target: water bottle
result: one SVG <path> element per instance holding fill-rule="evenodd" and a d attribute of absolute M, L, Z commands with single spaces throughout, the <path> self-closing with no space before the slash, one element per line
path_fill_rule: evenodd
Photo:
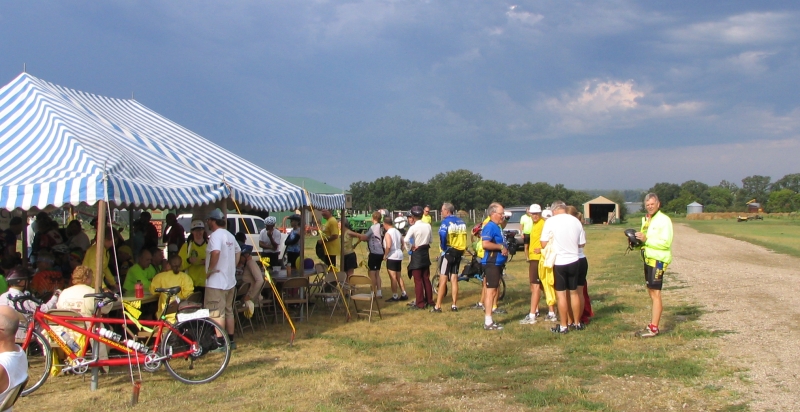
<path fill-rule="evenodd" d="M 144 298 L 144 290 L 143 285 L 140 280 L 135 285 L 135 298 L 140 299 Z"/>
<path fill-rule="evenodd" d="M 70 335 L 66 330 L 65 330 L 60 333 L 61 340 L 62 339 L 65 343 L 73 352 L 77 353 L 80 351 L 80 347 Z"/>
<path fill-rule="evenodd" d="M 145 354 L 148 353 L 148 347 L 145 345 L 141 343 L 131 339 L 127 339 L 124 343 L 127 347 Z"/>
<path fill-rule="evenodd" d="M 410 239 L 409 237 L 409 243 L 411 247 L 410 246 L 408 253 L 410 257 L 413 253 L 414 239 L 412 236 Z"/>
<path fill-rule="evenodd" d="M 123 338 L 122 337 L 121 335 L 116 333 L 112 331 L 101 327 L 98 331 L 98 335 L 99 335 L 110 340 L 117 342 L 121 342 Z"/>

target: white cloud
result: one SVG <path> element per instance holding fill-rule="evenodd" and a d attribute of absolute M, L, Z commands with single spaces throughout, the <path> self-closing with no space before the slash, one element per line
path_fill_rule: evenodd
<path fill-rule="evenodd" d="M 778 140 L 755 140 L 741 143 L 669 148 L 646 149 L 564 156 L 550 156 L 527 161 L 491 165 L 479 172 L 486 178 L 505 180 L 508 176 L 497 174 L 495 170 L 514 170 L 520 183 L 526 181 L 545 181 L 553 183 L 562 183 L 571 188 L 592 188 L 645 189 L 658 182 L 680 183 L 693 179 L 714 185 L 722 180 L 737 181 L 746 176 L 755 174 L 768 175 L 778 178 L 787 174 L 797 172 L 796 154 L 800 152 L 800 137 Z"/>
<path fill-rule="evenodd" d="M 772 12 L 758 13 L 752 12 L 728 17 L 723 20 L 698 23 L 670 31 L 671 37 L 689 46 L 693 45 L 716 44 L 741 45 L 768 44 L 791 40 L 794 36 L 796 22 L 792 14 L 786 13 Z"/>
<path fill-rule="evenodd" d="M 743 73 L 755 75 L 765 72 L 768 68 L 765 62 L 765 59 L 777 53 L 773 52 L 761 51 L 746 51 L 734 56 L 729 57 L 726 61 L 732 68 Z"/>
<path fill-rule="evenodd" d="M 581 91 L 562 94 L 561 98 L 550 98 L 545 101 L 544 108 L 557 116 L 551 132 L 558 134 L 562 132 L 579 133 L 601 133 L 613 128 L 624 128 L 633 126 L 647 119 L 690 115 L 698 113 L 705 107 L 704 103 L 696 101 L 687 101 L 672 103 L 663 102 L 664 97 L 650 92 L 647 88 L 640 87 L 632 80 L 623 81 L 615 80 L 602 81 L 595 79 L 584 83 Z"/>
<path fill-rule="evenodd" d="M 511 5 L 505 15 L 508 17 L 509 22 L 515 23 L 519 23 L 531 26 L 535 25 L 542 20 L 544 16 L 540 14 L 523 11 L 519 9 L 519 6 L 515 5 Z"/>

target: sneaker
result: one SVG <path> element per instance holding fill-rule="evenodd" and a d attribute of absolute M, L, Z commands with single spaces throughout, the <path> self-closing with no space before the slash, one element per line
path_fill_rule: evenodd
<path fill-rule="evenodd" d="M 504 309 L 500 308 L 496 308 L 492 310 L 493 315 L 494 314 L 505 314 L 507 313 Z"/>
<path fill-rule="evenodd" d="M 409 304 L 408 302 L 408 306 L 416 306 L 416 303 L 413 299 Z"/>
<path fill-rule="evenodd" d="M 409 310 L 420 310 L 425 309 L 420 307 L 419 307 L 415 305 L 410 305 L 409 308 Z"/>
<path fill-rule="evenodd" d="M 557 325 L 550 329 L 551 332 L 559 334 L 566 334 L 570 331 L 569 330 L 568 328 L 563 330 L 560 327 L 560 325 Z"/>
<path fill-rule="evenodd" d="M 576 327 L 574 323 L 570 323 L 570 325 L 569 323 L 567 327 L 568 329 L 569 330 L 574 330 Z"/>
<path fill-rule="evenodd" d="M 577 331 L 581 331 L 585 330 L 586 326 L 583 324 L 581 323 L 574 325 L 574 329 Z"/>
<path fill-rule="evenodd" d="M 484 330 L 502 330 L 503 328 L 503 326 L 496 323 L 494 323 L 490 325 L 485 325 L 484 323 Z"/>
<path fill-rule="evenodd" d="M 437 308 L 435 307 L 431 309 L 430 312 L 435 313 L 442 313 L 442 309 L 441 308 Z"/>
<path fill-rule="evenodd" d="M 407 301 L 409 299 L 407 295 L 401 295 L 398 300 L 401 301 Z"/>
<path fill-rule="evenodd" d="M 230 341 L 230 349 L 233 350 L 237 349 L 237 346 L 235 341 Z"/>
<path fill-rule="evenodd" d="M 454 312 L 458 312 L 458 307 L 454 305 L 452 306 L 451 307 L 451 311 Z"/>
<path fill-rule="evenodd" d="M 470 309 L 484 310 L 484 306 L 483 304 L 479 302 L 472 306 L 470 306 Z"/>
<path fill-rule="evenodd" d="M 538 321 L 537 320 L 534 314 L 533 318 L 530 314 L 528 314 L 518 323 L 527 325 L 530 324 L 534 324 Z"/>
<path fill-rule="evenodd" d="M 545 316 L 545 321 L 553 322 L 557 322 L 558 320 L 556 315 L 554 314 L 549 314 Z"/>
<path fill-rule="evenodd" d="M 645 338 L 654 337 L 658 335 L 659 333 L 659 328 L 653 325 L 648 325 L 644 330 L 637 333 L 639 337 Z"/>
<path fill-rule="evenodd" d="M 400 298 L 396 297 L 391 297 L 387 299 L 386 298 L 385 302 L 396 302 L 401 300 Z"/>

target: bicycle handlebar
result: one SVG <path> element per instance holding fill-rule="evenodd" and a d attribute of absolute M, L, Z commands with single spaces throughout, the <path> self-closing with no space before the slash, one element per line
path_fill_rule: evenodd
<path fill-rule="evenodd" d="M 22 294 L 24 295 L 10 296 L 9 299 L 13 304 L 14 309 L 21 313 L 26 314 L 32 314 L 32 312 L 23 305 L 25 301 L 29 300 L 34 302 L 38 306 L 42 305 L 45 302 L 29 294 Z"/>

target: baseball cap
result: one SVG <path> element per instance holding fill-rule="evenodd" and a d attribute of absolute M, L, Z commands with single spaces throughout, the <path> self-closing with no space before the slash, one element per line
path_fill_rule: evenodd
<path fill-rule="evenodd" d="M 211 212 L 209 213 L 208 218 L 210 219 L 219 220 L 224 219 L 224 214 L 218 207 Z"/>
<path fill-rule="evenodd" d="M 198 229 L 198 228 L 203 229 L 205 228 L 203 221 L 198 219 L 199 220 L 193 220 L 191 223 L 191 230 Z"/>
<path fill-rule="evenodd" d="M 299 221 L 297 222 L 301 221 L 301 216 L 298 214 L 294 214 L 288 217 L 289 220 Z"/>
<path fill-rule="evenodd" d="M 553 215 L 551 210 L 547 209 L 543 211 L 542 212 L 542 217 L 546 219 L 552 217 Z"/>
<path fill-rule="evenodd" d="M 529 209 L 529 213 L 541 213 L 542 211 L 541 206 L 537 204 L 532 204 Z"/>
<path fill-rule="evenodd" d="M 417 205 L 418 206 L 413 206 L 410 210 L 410 215 L 416 217 L 421 217 L 423 214 L 423 208 Z"/>

